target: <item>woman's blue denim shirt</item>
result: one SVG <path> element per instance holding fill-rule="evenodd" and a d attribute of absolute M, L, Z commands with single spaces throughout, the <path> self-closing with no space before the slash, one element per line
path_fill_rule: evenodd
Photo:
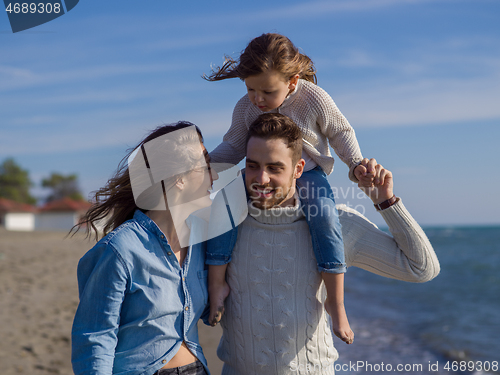
<path fill-rule="evenodd" d="M 184 341 L 192 353 L 206 366 L 206 361 L 199 343 L 197 323 L 201 317 L 207 324 L 208 316 L 207 271 L 205 267 L 205 250 L 204 243 L 191 246 L 181 268 L 161 229 L 147 216 L 137 209 L 132 220 L 127 221 L 101 240 L 83 256 L 78 265 L 78 280 L 80 301 L 74 320 L 72 332 L 72 363 L 75 374 L 107 374 L 150 375 L 165 365 L 177 352 Z"/>

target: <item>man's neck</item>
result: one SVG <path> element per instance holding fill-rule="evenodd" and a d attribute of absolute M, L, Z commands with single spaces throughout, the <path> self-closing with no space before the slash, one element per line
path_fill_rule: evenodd
<path fill-rule="evenodd" d="M 296 199 L 295 192 L 291 197 L 287 198 L 279 204 L 272 207 L 273 208 L 280 208 L 291 207 L 295 206 L 296 202 Z"/>
<path fill-rule="evenodd" d="M 297 195 L 293 196 L 291 202 L 295 203 L 294 204 L 283 206 L 285 205 L 277 205 L 272 208 L 268 208 L 266 209 L 257 207 L 252 205 L 251 201 L 249 202 L 248 211 L 249 215 L 259 222 L 266 224 L 290 224 L 294 222 L 303 218 L 303 213 L 300 207 L 300 203 Z"/>
<path fill-rule="evenodd" d="M 289 190 L 286 198 L 278 204 L 272 207 L 273 208 L 286 207 L 292 207 L 296 205 L 295 198 L 296 188 L 295 181 L 293 181 L 293 183 Z"/>

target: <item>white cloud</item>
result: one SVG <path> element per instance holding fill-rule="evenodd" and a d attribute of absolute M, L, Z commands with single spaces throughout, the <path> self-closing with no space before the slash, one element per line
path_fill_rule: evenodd
<path fill-rule="evenodd" d="M 354 68 L 361 68 L 381 66 L 381 62 L 379 58 L 377 58 L 371 54 L 367 51 L 358 49 L 351 49 L 341 54 L 341 57 L 336 60 L 335 63 L 336 65 L 349 67 Z M 322 63 L 326 65 L 326 60 L 323 58 Z"/>
<path fill-rule="evenodd" d="M 61 113 L 57 115 L 34 115 L 15 118 L 9 122 L 9 126 L 2 126 L 0 142 L 0 156 L 33 155 L 92 150 L 115 146 L 132 147 L 149 131 L 162 124 L 184 120 L 192 122 L 200 127 L 205 138 L 216 138 L 220 140 L 230 126 L 232 108 L 229 106 L 212 111 L 191 112 L 189 108 L 165 115 L 142 108 L 138 109 L 121 107 L 95 110 L 90 114 L 82 115 L 76 115 L 72 113 Z"/>
<path fill-rule="evenodd" d="M 421 125 L 443 123 L 496 119 L 500 119 L 500 106 L 498 106 L 498 100 L 500 93 L 499 77 L 494 80 L 489 78 L 474 80 L 442 79 L 404 83 L 399 85 L 383 86 L 375 86 L 371 85 L 365 89 L 358 87 L 357 91 L 340 95 L 336 101 L 342 111 L 353 125 L 366 127 L 381 126 Z"/>
<path fill-rule="evenodd" d="M 232 110 L 231 106 L 227 106 L 227 107 L 212 111 L 205 111 L 191 114 L 187 120 L 199 126 L 202 131 L 204 138 L 208 138 L 213 137 L 217 138 L 221 141 L 223 136 L 227 131 L 231 124 L 231 120 Z"/>
<path fill-rule="evenodd" d="M 0 65 L 0 77 L 4 78 L 11 77 L 17 79 L 31 79 L 35 76 L 33 72 L 31 70 L 27 69 L 18 68 L 10 66 Z"/>
<path fill-rule="evenodd" d="M 292 18 L 317 17 L 332 13 L 353 12 L 363 12 L 371 10 L 397 6 L 403 6 L 412 5 L 419 6 L 428 3 L 436 3 L 451 2 L 454 0 L 339 0 L 333 1 L 312 1 L 300 3 L 295 5 L 291 4 L 285 7 L 281 7 L 273 9 L 266 9 L 262 11 L 247 12 L 243 15 L 238 13 L 238 22 L 249 21 L 255 22 L 256 19 L 280 19 L 294 17 Z M 225 19 L 231 19 L 232 16 L 225 15 Z"/>
<path fill-rule="evenodd" d="M 136 142 L 136 137 L 141 136 L 141 132 L 143 125 L 134 119 L 126 121 L 126 117 L 133 117 L 133 111 L 124 108 L 119 111 L 102 110 L 94 112 L 92 117 L 76 116 L 72 114 L 61 114 L 50 116 L 38 115 L 28 116 L 13 120 L 17 123 L 2 130 L 2 136 L 0 140 L 0 155 L 8 155 L 12 156 L 46 154 L 89 150 L 124 144 L 132 144 Z"/>
<path fill-rule="evenodd" d="M 187 37 L 156 39 L 155 41 L 147 42 L 141 45 L 141 48 L 145 50 L 166 50 L 187 49 L 199 47 L 205 47 L 212 45 L 231 42 L 240 39 L 233 33 L 229 34 L 213 34 L 195 35 Z"/>
<path fill-rule="evenodd" d="M 332 96 L 353 126 L 394 126 L 445 123 L 494 119 L 500 119 L 500 107 L 497 102 L 500 95 L 500 55 L 495 48 L 499 41 L 494 38 L 467 37 L 428 41 L 418 40 L 403 50 L 394 50 L 384 54 L 379 51 L 369 51 L 361 49 L 350 49 L 341 54 L 343 57 L 329 62 L 321 60 L 321 70 L 353 68 L 352 77 L 356 77 L 356 68 L 366 79 L 349 82 L 348 78 L 334 85 L 326 80 L 321 80 L 320 85 L 329 92 L 329 87 L 334 87 L 338 93 Z"/>
<path fill-rule="evenodd" d="M 85 67 L 80 67 L 62 70 L 50 70 L 46 71 L 31 69 L 19 69 L 9 66 L 3 66 L 0 70 L 0 91 L 5 91 L 21 89 L 36 86 L 47 86 L 59 84 L 66 85 L 70 83 L 95 80 L 103 79 L 116 76 L 122 76 L 177 71 L 187 68 L 185 64 L 184 66 L 165 63 L 155 63 L 153 64 L 107 64 Z"/>

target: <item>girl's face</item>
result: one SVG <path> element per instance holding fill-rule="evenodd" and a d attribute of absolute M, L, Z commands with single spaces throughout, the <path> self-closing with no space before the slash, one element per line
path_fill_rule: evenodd
<path fill-rule="evenodd" d="M 279 72 L 272 70 L 268 70 L 268 71 L 248 77 L 244 80 L 246 85 L 249 98 L 252 104 L 258 107 L 263 112 L 268 112 L 280 106 L 288 95 L 288 94 L 294 90 L 297 84 L 299 76 L 297 75 L 288 80 Z"/>

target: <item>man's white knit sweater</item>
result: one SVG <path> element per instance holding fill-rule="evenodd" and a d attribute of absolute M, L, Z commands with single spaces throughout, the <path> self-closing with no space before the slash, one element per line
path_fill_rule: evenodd
<path fill-rule="evenodd" d="M 329 143 L 341 160 L 350 168 L 349 177 L 352 181 L 357 182 L 353 172 L 355 168 L 363 158 L 353 129 L 347 120 L 342 114 L 328 93 L 313 83 L 300 79 L 295 89 L 285 100 L 280 107 L 269 112 L 278 112 L 291 118 L 300 127 L 303 137 L 303 145 L 307 162 L 307 155 L 313 160 L 306 165 L 306 170 L 312 169 L 315 165 L 319 165 L 327 175 L 333 171 L 334 158 L 330 154 Z M 237 164 L 246 156 L 246 138 L 249 126 L 263 113 L 259 108 L 251 103 L 247 94 L 239 100 L 234 109 L 231 126 L 223 138 L 223 142 L 214 150 L 210 154 L 213 163 L 224 163 Z"/>
<path fill-rule="evenodd" d="M 237 243 L 227 270 L 228 283 L 232 291 L 226 301 L 226 310 L 222 320 L 223 334 L 217 353 L 224 363 L 222 375 L 274 375 L 295 373 L 300 374 L 333 374 L 333 362 L 338 358 L 327 316 L 323 307 L 324 289 L 317 267 L 307 224 L 298 206 L 261 211 L 249 206 L 249 216 L 240 226 Z M 394 237 L 383 232 L 356 211 L 342 205 L 338 206 L 344 240 L 347 265 L 360 267 L 383 276 L 414 282 L 423 282 L 431 279 L 439 273 L 439 263 L 427 237 L 400 201 L 381 213 Z"/>

